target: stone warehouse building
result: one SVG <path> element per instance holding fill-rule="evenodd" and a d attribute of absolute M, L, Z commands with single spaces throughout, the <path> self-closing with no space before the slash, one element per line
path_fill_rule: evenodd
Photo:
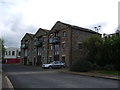
<path fill-rule="evenodd" d="M 25 64 L 23 65 L 31 64 L 32 66 L 33 58 L 33 52 L 34 48 L 33 39 L 33 34 L 26 33 L 24 37 L 22 38 L 21 43 L 21 63 Z"/>
<path fill-rule="evenodd" d="M 29 44 L 28 46 L 31 46 L 31 48 L 28 48 L 29 49 L 28 51 L 29 51 L 29 53 L 33 53 L 33 54 L 30 54 L 28 55 L 27 54 L 25 55 L 25 49 L 21 49 L 22 51 L 21 52 L 23 52 L 23 54 L 21 55 L 22 58 L 24 59 L 22 59 L 24 61 L 22 63 L 25 64 L 25 62 L 28 62 L 29 61 L 32 65 L 41 65 L 42 63 L 48 63 L 52 61 L 58 61 L 59 60 L 65 62 L 66 65 L 67 66 L 69 67 L 72 63 L 74 60 L 76 60 L 80 58 L 80 55 L 81 55 L 82 45 L 84 39 L 85 40 L 86 38 L 89 37 L 90 35 L 93 35 L 93 34 L 99 34 L 94 31 L 93 31 L 89 29 L 83 28 L 82 27 L 74 26 L 74 25 L 67 24 L 59 21 L 57 21 L 56 24 L 54 25 L 51 30 L 48 31 L 48 30 L 42 29 L 41 28 L 38 30 L 38 32 L 36 32 L 36 34 L 34 36 L 31 36 L 27 34 L 27 35 L 24 36 L 24 38 L 21 40 L 21 48 L 23 44 L 23 41 L 26 41 L 26 38 L 28 41 L 31 41 L 31 43 L 28 43 Z M 25 57 L 31 57 L 31 58 L 28 58 L 27 59 Z M 30 37 L 28 38 L 27 35 Z M 26 56 L 23 58 L 23 56 Z M 28 56 L 31 55 L 31 56 Z"/>
<path fill-rule="evenodd" d="M 48 47 L 48 35 L 47 35 L 49 31 L 50 30 L 47 30 L 40 28 L 35 34 L 33 38 L 34 42 L 34 56 L 33 54 L 34 58 L 34 59 L 32 63 L 34 64 L 32 65 L 41 65 L 43 63 L 47 63 L 47 57 L 48 53 L 47 55 Z"/>

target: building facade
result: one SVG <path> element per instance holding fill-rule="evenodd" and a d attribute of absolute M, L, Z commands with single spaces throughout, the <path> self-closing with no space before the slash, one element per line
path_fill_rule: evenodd
<path fill-rule="evenodd" d="M 47 57 L 48 53 L 47 55 L 48 47 L 48 34 L 49 30 L 47 30 L 40 28 L 35 34 L 33 38 L 34 42 L 34 56 L 33 65 L 40 65 L 44 63 L 47 63 Z"/>
<path fill-rule="evenodd" d="M 33 46 L 34 48 L 33 41 L 33 34 L 26 33 L 22 40 L 21 41 L 21 63 L 25 65 L 28 65 L 26 64 L 30 65 L 29 64 L 32 65 L 33 59 Z"/>
<path fill-rule="evenodd" d="M 68 66 L 69 67 L 72 63 L 74 60 L 78 60 L 80 58 L 82 47 L 83 40 L 84 40 L 91 35 L 95 34 L 97 33 L 93 31 L 88 29 L 75 26 L 60 22 L 61 21 L 58 21 L 49 32 L 49 45 L 48 43 L 49 48 L 48 59 L 49 63 L 51 61 L 55 61 L 59 60 L 65 62 L 66 66 Z"/>
<path fill-rule="evenodd" d="M 20 63 L 20 48 L 9 47 L 11 48 L 6 48 L 5 55 L 4 60 L 3 58 L 3 63 L 9 64 L 12 63 Z"/>
<path fill-rule="evenodd" d="M 80 58 L 82 49 L 83 41 L 88 37 L 94 34 L 99 34 L 97 33 L 96 32 L 89 29 L 84 28 L 68 24 L 58 21 L 57 21 L 55 25 L 52 28 L 52 29 L 48 31 L 49 30 L 39 29 L 36 33 L 33 38 L 34 42 L 34 46 L 33 50 L 34 52 L 34 56 L 31 56 L 35 58 L 31 58 L 34 60 L 32 60 L 34 64 L 32 65 L 40 65 L 44 63 L 48 63 L 54 61 L 60 61 L 58 60 L 65 62 L 66 66 L 70 67 L 69 66 L 73 63 L 72 62 L 75 60 Z M 37 43 L 39 43 L 39 46 L 37 46 Z"/>

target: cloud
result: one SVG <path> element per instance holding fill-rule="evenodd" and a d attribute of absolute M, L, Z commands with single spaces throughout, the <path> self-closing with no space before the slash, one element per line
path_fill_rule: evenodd
<path fill-rule="evenodd" d="M 3 1 L 4 0 L 0 1 L 1 8 L 0 9 L 0 18 L 1 16 L 0 25 L 0 36 L 2 36 L 5 42 L 5 45 L 9 47 L 19 47 L 20 45 L 20 41 L 25 34 L 27 32 L 34 33 L 36 29 L 37 28 L 32 25 L 30 23 L 29 25 L 24 23 L 24 20 L 23 15 L 20 11 L 19 13 L 13 10 L 17 3 L 19 3 L 21 2 L 18 2 L 14 3 L 16 2 L 12 2 L 9 0 L 5 0 Z M 19 0 L 14 0 L 17 1 Z M 23 2 L 23 0 L 21 1 Z M 27 0 L 24 0 L 25 1 Z"/>
<path fill-rule="evenodd" d="M 56 21 L 60 21 L 71 24 L 72 25 L 89 28 L 93 30 L 95 26 L 101 25 L 101 29 L 100 32 L 103 33 L 110 33 L 114 32 L 117 26 L 117 3 L 118 5 L 117 0 L 112 0 L 0 0 L 0 36 L 2 36 L 5 40 L 5 45 L 9 47 L 11 46 L 15 47 L 19 47 L 20 45 L 20 41 L 27 32 L 30 33 L 34 33 L 36 32 L 38 28 L 42 28 L 50 30 L 52 28 Z"/>

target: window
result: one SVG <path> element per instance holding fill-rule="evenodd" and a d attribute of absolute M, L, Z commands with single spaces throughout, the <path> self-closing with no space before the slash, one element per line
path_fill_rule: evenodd
<path fill-rule="evenodd" d="M 46 60 L 45 59 L 45 57 L 41 57 L 43 58 L 42 61 Z"/>
<path fill-rule="evenodd" d="M 44 48 L 44 52 L 46 50 L 45 46 Z"/>
<path fill-rule="evenodd" d="M 36 40 L 34 40 L 34 45 L 36 45 Z"/>
<path fill-rule="evenodd" d="M 7 56 L 7 52 L 6 50 L 6 54 Z"/>
<path fill-rule="evenodd" d="M 54 49 L 53 48 L 52 44 L 51 46 L 50 44 L 50 50 Z"/>
<path fill-rule="evenodd" d="M 34 48 L 34 57 L 36 54 L 36 48 Z"/>
<path fill-rule="evenodd" d="M 45 39 L 43 36 L 43 41 L 44 43 Z"/>
<path fill-rule="evenodd" d="M 15 51 L 12 51 L 12 55 L 14 56 L 15 55 Z"/>
<path fill-rule="evenodd" d="M 55 36 L 59 36 L 59 32 L 55 32 Z"/>
<path fill-rule="evenodd" d="M 78 49 L 82 49 L 82 43 L 79 43 L 78 45 Z"/>
<path fill-rule="evenodd" d="M 59 55 L 59 45 L 55 45 L 55 55 Z"/>
<path fill-rule="evenodd" d="M 50 57 L 50 62 L 48 63 L 52 62 L 52 57 Z"/>
<path fill-rule="evenodd" d="M 50 37 L 49 41 L 51 44 L 52 40 L 52 37 Z"/>
<path fill-rule="evenodd" d="M 9 55 L 11 55 L 11 51 L 9 51 Z"/>
<path fill-rule="evenodd" d="M 19 57 L 21 53 L 19 50 Z"/>
<path fill-rule="evenodd" d="M 59 51 L 56 50 L 55 53 L 55 55 L 59 55 Z"/>
<path fill-rule="evenodd" d="M 41 55 L 42 50 L 41 49 L 43 48 L 39 47 L 38 50 L 38 55 Z"/>
<path fill-rule="evenodd" d="M 66 37 L 67 36 L 67 32 L 65 30 L 63 33 L 63 37 Z"/>
<path fill-rule="evenodd" d="M 62 59 L 63 62 L 65 62 L 65 56 L 63 56 Z"/>
<path fill-rule="evenodd" d="M 25 48 L 25 56 L 27 56 L 27 50 Z"/>
<path fill-rule="evenodd" d="M 64 48 L 65 50 L 66 44 L 67 43 L 62 43 L 63 50 Z"/>

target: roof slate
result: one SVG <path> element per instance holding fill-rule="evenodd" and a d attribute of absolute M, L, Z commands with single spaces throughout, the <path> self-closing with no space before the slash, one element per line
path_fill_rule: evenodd
<path fill-rule="evenodd" d="M 60 22 L 62 21 L 57 21 L 57 23 L 60 23 L 68 26 L 74 29 L 83 31 L 88 32 L 95 33 L 100 34 L 90 29 L 84 28 L 78 26 L 72 25 L 66 23 Z"/>

